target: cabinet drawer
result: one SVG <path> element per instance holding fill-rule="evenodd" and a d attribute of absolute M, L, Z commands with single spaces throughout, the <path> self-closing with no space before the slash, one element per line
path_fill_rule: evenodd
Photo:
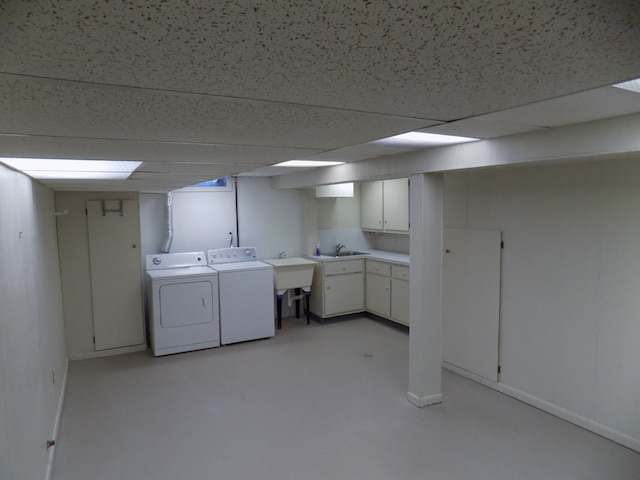
<path fill-rule="evenodd" d="M 410 275 L 409 267 L 397 265 L 392 265 L 391 268 L 391 274 L 392 278 L 400 279 L 408 281 L 410 277 L 409 273 Z"/>
<path fill-rule="evenodd" d="M 366 259 L 366 272 L 371 273 L 378 274 L 384 276 L 389 276 L 391 273 L 391 266 L 390 264 L 374 260 Z"/>
<path fill-rule="evenodd" d="M 330 262 L 326 262 L 324 266 L 324 272 L 325 276 L 359 272 L 364 272 L 364 259 L 358 259 L 356 260 L 351 260 Z"/>

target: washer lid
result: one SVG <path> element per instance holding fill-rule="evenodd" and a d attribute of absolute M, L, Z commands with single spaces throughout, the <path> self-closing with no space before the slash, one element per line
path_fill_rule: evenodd
<path fill-rule="evenodd" d="M 221 273 L 225 272 L 242 271 L 258 270 L 273 269 L 273 266 L 264 262 L 260 261 L 245 261 L 241 262 L 231 263 L 226 263 L 211 265 L 210 268 L 217 271 Z"/>

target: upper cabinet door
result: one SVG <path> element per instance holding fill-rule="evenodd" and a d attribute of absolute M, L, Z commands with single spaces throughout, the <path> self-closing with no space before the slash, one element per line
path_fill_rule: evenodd
<path fill-rule="evenodd" d="M 394 232 L 409 232 L 409 178 L 401 178 L 399 179 L 384 180 L 383 185 L 383 208 L 384 230 Z"/>
<path fill-rule="evenodd" d="M 361 228 L 365 230 L 379 231 L 383 231 L 383 181 L 374 181 L 372 182 L 365 182 L 360 185 L 361 207 Z"/>
<path fill-rule="evenodd" d="M 369 231 L 400 233 L 409 233 L 409 178 L 403 178 L 380 181 L 365 182 L 360 185 L 361 209 L 361 229 Z"/>

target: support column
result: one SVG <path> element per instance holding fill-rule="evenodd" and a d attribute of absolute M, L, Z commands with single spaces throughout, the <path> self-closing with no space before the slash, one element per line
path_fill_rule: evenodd
<path fill-rule="evenodd" d="M 442 402 L 442 381 L 441 374 L 442 352 L 441 330 L 442 318 L 441 296 L 442 290 L 443 188 L 443 174 L 415 174 L 411 176 L 410 193 L 411 225 L 410 248 L 410 312 L 409 377 L 408 400 L 418 408 Z"/>

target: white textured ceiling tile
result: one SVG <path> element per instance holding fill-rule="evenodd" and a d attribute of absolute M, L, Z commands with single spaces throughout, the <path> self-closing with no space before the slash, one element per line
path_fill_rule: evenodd
<path fill-rule="evenodd" d="M 191 0 L 187 2 L 133 0 L 126 2 L 91 2 L 76 0 L 61 2 L 5 2 L 0 27 L 4 34 L 0 62 L 5 72 L 115 84 L 308 104 L 447 120 L 461 118 L 613 83 L 633 70 L 640 76 L 638 55 L 640 11 L 636 0 L 582 2 L 486 0 L 482 2 L 431 1 L 351 2 L 316 0 L 285 2 Z"/>
<path fill-rule="evenodd" d="M 41 79 L 27 78 L 10 75 L 0 75 L 0 124 L 0 131 L 7 133 L 131 140 L 219 143 L 223 144 L 321 149 L 340 147 L 375 139 L 390 131 L 400 133 L 423 127 L 434 122 L 417 119 L 297 105 L 145 90 L 92 85 L 63 81 L 52 82 Z"/>
<path fill-rule="evenodd" d="M 532 104 L 484 115 L 479 118 L 504 122 L 521 123 L 525 122 L 542 127 L 554 127 L 620 116 L 640 111 L 640 94 L 613 87 L 604 87 L 586 92 L 581 92 Z"/>
<path fill-rule="evenodd" d="M 298 148 L 238 146 L 194 143 L 138 141 L 64 137 L 57 137 L 34 135 L 0 135 L 0 150 L 3 156 L 15 156 L 88 159 L 113 159 L 147 161 L 160 161 L 176 163 L 191 162 L 250 164 L 268 165 L 282 161 L 301 158 L 319 152 L 319 150 Z"/>
<path fill-rule="evenodd" d="M 169 173 L 177 171 L 183 174 L 214 175 L 218 175 L 225 176 L 263 167 L 263 164 L 205 163 L 188 163 L 184 162 L 180 163 L 150 161 L 144 163 L 136 169 L 136 174 L 141 173 Z"/>
<path fill-rule="evenodd" d="M 468 137 L 486 139 L 527 132 L 541 129 L 541 127 L 502 121 L 497 119 L 492 119 L 481 117 L 474 117 L 467 119 L 461 120 L 419 130 L 420 132 Z"/>

